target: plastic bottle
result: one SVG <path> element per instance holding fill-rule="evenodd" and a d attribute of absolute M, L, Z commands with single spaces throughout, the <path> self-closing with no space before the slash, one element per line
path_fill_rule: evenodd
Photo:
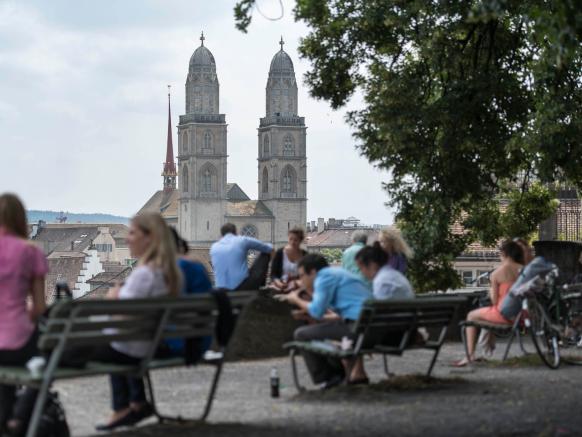
<path fill-rule="evenodd" d="M 276 367 L 271 369 L 270 377 L 270 381 L 271 397 L 274 398 L 278 398 L 279 396 L 280 381 Z"/>

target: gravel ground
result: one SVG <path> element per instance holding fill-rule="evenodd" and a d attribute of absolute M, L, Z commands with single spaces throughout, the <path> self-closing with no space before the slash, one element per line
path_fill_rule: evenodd
<path fill-rule="evenodd" d="M 491 363 L 476 365 L 469 369 L 453 369 L 449 364 L 463 355 L 462 345 L 453 342 L 443 348 L 431 380 L 412 374 L 419 374 L 426 370 L 430 357 L 429 351 L 412 351 L 401 357 L 390 359 L 391 371 L 398 375 L 386 381 L 381 358 L 367 359 L 366 366 L 373 384 L 366 387 L 342 387 L 324 392 L 313 391 L 299 395 L 293 387 L 288 359 L 279 359 L 226 363 L 212 411 L 206 424 L 158 425 L 152 420 L 139 427 L 117 434 L 124 437 L 168 435 L 180 437 L 194 435 L 223 437 L 245 435 L 267 436 L 328 435 L 392 435 L 459 436 L 478 435 L 529 436 L 582 435 L 582 420 L 578 382 L 582 375 L 582 367 L 563 366 L 555 372 L 529 360 L 511 360 L 510 364 Z M 159 408 L 164 413 L 191 417 L 201 411 L 213 369 L 202 366 L 198 368 L 157 371 L 153 376 Z M 71 381 L 57 384 L 74 435 L 89 435 L 93 433 L 93 425 L 105 419 L 108 413 L 109 385 L 105 376 Z M 281 397 L 273 400 L 269 395 L 269 375 L 272 367 L 278 368 L 281 379 Z M 304 381 L 308 385 L 307 374 L 301 362 L 300 370 Z"/>

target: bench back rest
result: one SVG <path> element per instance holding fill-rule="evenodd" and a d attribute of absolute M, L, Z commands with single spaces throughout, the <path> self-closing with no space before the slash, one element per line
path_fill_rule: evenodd
<path fill-rule="evenodd" d="M 403 334 L 414 335 L 417 329 L 422 327 L 427 329 L 436 328 L 446 329 L 454 317 L 459 306 L 467 300 L 463 297 L 440 297 L 432 298 L 397 300 L 369 300 L 364 303 L 358 320 L 354 328 L 357 337 L 362 336 L 364 348 L 381 345 L 386 346 L 398 346 Z"/>
<path fill-rule="evenodd" d="M 214 335 L 218 312 L 216 302 L 210 293 L 176 297 L 164 297 L 141 299 L 115 300 L 79 300 L 61 301 L 51 310 L 45 329 L 39 340 L 39 348 L 44 351 L 51 351 L 64 339 L 66 347 L 102 345 L 115 341 L 147 341 L 174 338 L 196 338 Z M 251 292 L 229 293 L 234 314 L 238 314 L 242 309 L 255 295 Z"/>

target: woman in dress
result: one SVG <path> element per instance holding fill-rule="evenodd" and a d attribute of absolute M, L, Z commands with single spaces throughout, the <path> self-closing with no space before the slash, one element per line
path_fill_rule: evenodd
<path fill-rule="evenodd" d="M 467 321 L 483 322 L 495 324 L 506 324 L 511 325 L 512 321 L 505 319 L 500 312 L 501 305 L 511 287 L 518 277 L 524 262 L 524 253 L 521 246 L 517 243 L 513 241 L 505 241 L 500 248 L 501 265 L 495 269 L 491 276 L 490 280 L 491 284 L 489 293 L 492 305 L 476 309 L 470 312 L 467 317 Z M 467 365 L 475 360 L 475 350 L 478 332 L 478 328 L 473 326 L 468 326 L 466 329 L 467 339 L 466 337 L 468 356 L 452 364 L 459 367 Z"/>
<path fill-rule="evenodd" d="M 110 289 L 107 298 L 112 299 L 128 299 L 158 297 L 166 295 L 179 296 L 182 280 L 176 257 L 176 244 L 169 228 L 159 213 L 145 213 L 135 217 L 131 220 L 127 241 L 132 257 L 138 259 L 137 266 L 128 277 L 124 285 L 119 285 Z M 121 375 L 110 375 L 113 412 L 108 423 L 95 427 L 100 431 L 109 431 L 120 426 L 133 425 L 153 414 L 153 407 L 147 403 L 143 379 Z M 129 342 L 114 342 L 95 351 L 91 360 L 109 363 L 136 365 L 146 356 L 151 346 L 150 341 L 133 341 Z"/>
<path fill-rule="evenodd" d="M 25 209 L 22 203 L 14 194 L 2 194 L 0 198 L 0 364 L 12 366 L 24 366 L 29 359 L 38 354 L 36 346 L 37 337 L 35 329 L 37 319 L 46 310 L 44 289 L 45 277 L 48 270 L 47 262 L 43 252 L 28 241 L 28 230 Z M 15 409 L 15 386 L 0 385 L 0 435 L 3 435 L 6 428 L 13 432 L 28 419 L 25 407 Z M 18 404 L 33 405 L 37 392 L 28 388 Z"/>
<path fill-rule="evenodd" d="M 271 276 L 272 280 L 271 287 L 280 292 L 289 292 L 297 289 L 301 287 L 298 277 L 298 263 L 303 256 L 307 253 L 301 246 L 305 236 L 304 231 L 300 228 L 292 228 L 288 233 L 288 242 L 286 246 L 276 251 L 271 267 Z"/>

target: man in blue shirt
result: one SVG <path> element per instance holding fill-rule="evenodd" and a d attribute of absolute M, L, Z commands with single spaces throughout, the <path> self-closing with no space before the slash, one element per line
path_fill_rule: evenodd
<path fill-rule="evenodd" d="M 299 307 L 299 310 L 294 312 L 294 317 L 299 318 L 307 316 L 322 322 L 315 324 L 301 327 L 296 330 L 294 336 L 297 341 L 326 340 L 342 340 L 343 336 L 353 339 L 352 325 L 358 318 L 364 301 L 372 297 L 370 290 L 357 276 L 340 267 L 329 267 L 324 257 L 318 254 L 308 254 L 299 261 L 299 277 L 307 291 L 311 293 L 313 297 L 311 303 L 300 298 L 298 293 L 294 292 L 280 298 Z M 342 382 L 345 377 L 345 369 L 340 360 L 309 353 L 302 352 L 305 361 L 314 383 L 322 384 L 322 388 L 329 388 Z M 347 380 L 351 383 L 367 382 L 365 375 L 360 373 L 359 363 Z"/>
<path fill-rule="evenodd" d="M 272 245 L 260 241 L 254 238 L 237 236 L 236 226 L 230 222 L 221 227 L 222 238 L 211 246 L 210 254 L 215 276 L 215 287 L 231 290 L 254 290 L 265 284 L 270 256 L 273 251 Z M 250 250 L 255 250 L 261 252 L 255 261 L 249 273 L 247 261 L 247 255 Z"/>

